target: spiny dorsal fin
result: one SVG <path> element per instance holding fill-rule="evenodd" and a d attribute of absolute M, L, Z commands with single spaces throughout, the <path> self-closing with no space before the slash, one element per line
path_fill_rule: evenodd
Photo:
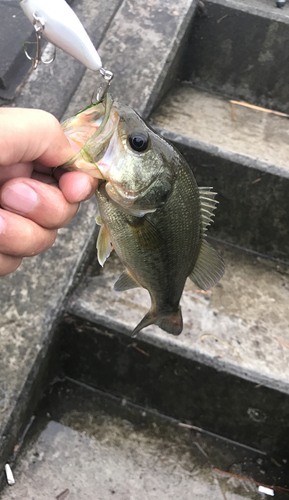
<path fill-rule="evenodd" d="M 202 233 L 205 234 L 208 226 L 212 223 L 214 215 L 213 212 L 219 202 L 214 199 L 217 193 L 210 191 L 214 188 L 208 187 L 199 187 L 199 196 L 201 204 L 201 215 L 202 229 Z"/>
<path fill-rule="evenodd" d="M 213 286 L 220 280 L 224 273 L 225 268 L 224 263 L 222 259 L 217 252 L 206 240 L 202 240 L 200 251 L 194 268 L 189 277 L 200 289 L 204 290 L 208 290 Z"/>
<path fill-rule="evenodd" d="M 117 291 L 121 291 L 128 290 L 133 288 L 140 287 L 140 286 L 129 273 L 125 270 L 119 277 L 115 284 L 114 285 L 114 290 Z"/>
<path fill-rule="evenodd" d="M 102 224 L 98 235 L 97 244 L 96 244 L 98 260 L 102 268 L 106 260 L 109 256 L 111 252 L 111 246 L 109 233 L 105 225 L 103 224 Z"/>

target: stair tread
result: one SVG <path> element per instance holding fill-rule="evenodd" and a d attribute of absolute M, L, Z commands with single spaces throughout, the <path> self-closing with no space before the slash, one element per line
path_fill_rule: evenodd
<path fill-rule="evenodd" d="M 282 22 L 289 23 L 289 9 L 287 3 L 285 8 L 280 9 L 276 8 L 276 0 L 250 0 L 250 3 L 246 0 L 210 0 L 210 3 L 214 3 L 246 12 L 277 20 Z"/>
<path fill-rule="evenodd" d="M 230 101 L 186 85 L 179 85 L 169 93 L 152 115 L 151 119 L 154 125 L 163 129 L 192 138 L 238 155 L 243 155 L 256 160 L 266 168 L 275 172 L 277 167 L 280 174 L 289 177 L 289 124 L 288 119 L 272 113 L 236 104 L 231 105 Z"/>
<path fill-rule="evenodd" d="M 289 268 L 228 246 L 214 244 L 226 262 L 226 272 L 221 282 L 210 291 L 202 292 L 188 279 L 181 302 L 184 322 L 184 330 L 178 338 L 164 332 L 155 326 L 150 326 L 138 334 L 138 338 L 186 357 L 194 359 L 249 380 L 285 392 L 289 392 L 288 374 L 289 352 L 289 312 L 288 308 L 289 290 Z M 108 260 L 99 275 L 86 277 L 69 302 L 68 311 L 85 319 L 114 330 L 129 334 L 147 311 L 150 305 L 150 300 L 147 291 L 139 288 L 119 293 L 113 290 L 113 284 L 124 268 L 114 253 Z"/>

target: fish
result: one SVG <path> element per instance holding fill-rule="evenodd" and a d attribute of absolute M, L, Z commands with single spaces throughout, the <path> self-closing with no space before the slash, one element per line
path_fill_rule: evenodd
<path fill-rule="evenodd" d="M 131 108 L 121 103 L 115 102 L 109 94 L 105 102 L 90 106 L 63 124 L 63 131 L 83 149 L 63 167 L 73 170 L 85 171 L 100 179 L 96 195 L 99 213 L 96 220 L 100 227 L 97 243 L 98 262 L 103 266 L 113 247 L 125 268 L 113 287 L 116 292 L 141 287 L 148 290 L 151 300 L 151 308 L 134 329 L 131 336 L 136 336 L 144 327 L 154 324 L 170 334 L 179 335 L 183 328 L 183 322 L 180 301 L 187 277 L 199 288 L 205 291 L 215 285 L 224 274 L 224 261 L 206 239 L 206 232 L 212 221 L 217 202 L 211 187 L 198 187 L 191 168 L 174 146 L 159 135 Z"/>

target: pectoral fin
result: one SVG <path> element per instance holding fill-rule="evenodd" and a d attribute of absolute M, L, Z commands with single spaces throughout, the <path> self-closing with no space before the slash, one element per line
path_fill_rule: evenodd
<path fill-rule="evenodd" d="M 101 266 L 103 266 L 106 260 L 109 256 L 111 252 L 111 246 L 109 233 L 105 225 L 103 224 L 102 224 L 98 235 L 97 244 L 96 244 L 98 260 Z"/>
<path fill-rule="evenodd" d="M 134 288 L 141 287 L 127 271 L 124 271 L 120 276 L 114 285 L 114 290 L 117 291 L 121 291 L 128 290 Z"/>
<path fill-rule="evenodd" d="M 129 225 L 135 239 L 142 248 L 149 251 L 156 249 L 163 245 L 163 240 L 158 230 L 152 222 L 144 217 L 137 219 L 133 222 L 130 222 Z"/>
<path fill-rule="evenodd" d="M 217 252 L 206 240 L 202 240 L 200 251 L 194 268 L 189 277 L 200 289 L 207 290 L 213 286 L 220 280 L 224 273 L 225 267 L 223 261 Z"/>

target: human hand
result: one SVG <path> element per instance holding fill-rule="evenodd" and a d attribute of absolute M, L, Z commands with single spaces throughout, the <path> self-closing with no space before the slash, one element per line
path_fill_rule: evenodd
<path fill-rule="evenodd" d="M 0 108 L 0 276 L 4 276 L 12 272 L 19 267 L 23 257 L 28 257 L 38 254 L 52 246 L 57 234 L 57 229 L 66 225 L 75 215 L 79 206 L 79 202 L 91 198 L 97 187 L 97 180 L 86 174 L 78 172 L 61 172 L 61 168 L 53 171 L 53 168 L 64 163 L 74 156 L 79 148 L 68 140 L 63 132 L 59 123 L 52 115 L 43 111 L 14 108 Z"/>

